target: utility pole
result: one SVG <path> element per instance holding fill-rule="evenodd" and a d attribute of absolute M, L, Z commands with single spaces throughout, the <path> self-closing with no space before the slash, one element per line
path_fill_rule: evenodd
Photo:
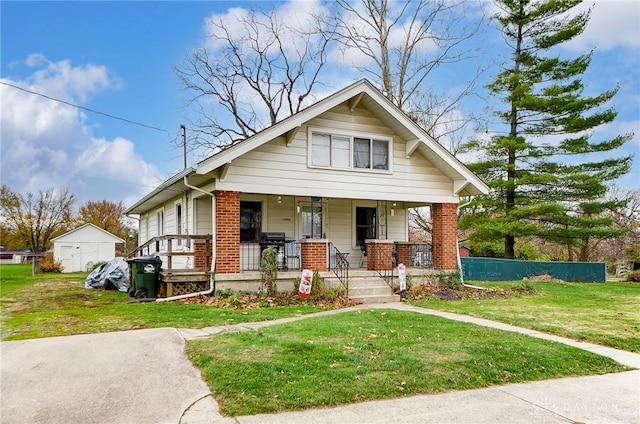
<path fill-rule="evenodd" d="M 182 128 L 183 146 L 184 168 L 186 171 L 187 165 L 187 160 L 186 141 L 186 129 L 185 125 L 180 125 L 181 130 Z"/>

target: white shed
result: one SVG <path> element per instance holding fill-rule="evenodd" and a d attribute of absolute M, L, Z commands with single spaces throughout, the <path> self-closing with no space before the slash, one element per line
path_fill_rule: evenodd
<path fill-rule="evenodd" d="M 99 262 L 107 262 L 115 257 L 115 248 L 117 243 L 124 243 L 124 240 L 90 223 L 84 225 L 53 239 L 53 250 L 55 260 L 60 262 L 64 268 L 62 272 L 81 272 L 85 271 L 92 265 Z"/>

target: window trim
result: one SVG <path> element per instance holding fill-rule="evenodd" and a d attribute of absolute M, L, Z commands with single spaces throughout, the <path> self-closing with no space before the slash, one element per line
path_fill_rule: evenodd
<path fill-rule="evenodd" d="M 365 173 L 376 173 L 391 174 L 393 171 L 393 136 L 344 130 L 339 130 L 323 127 L 308 127 L 307 144 L 308 163 L 307 164 L 309 168 L 322 169 L 329 169 Z M 349 167 L 339 167 L 330 165 L 317 165 L 313 164 L 313 138 L 314 134 L 322 134 L 331 137 L 348 137 L 350 141 L 349 154 Z M 371 163 L 369 168 L 361 168 L 355 167 L 354 160 L 354 138 L 365 139 L 370 140 L 370 155 L 373 155 L 373 147 L 374 141 L 386 141 L 388 150 L 387 155 L 387 169 L 374 168 Z M 332 148 L 330 143 L 329 151 L 331 154 Z M 328 161 L 331 163 L 331 156 Z"/>
<path fill-rule="evenodd" d="M 165 212 L 164 207 L 162 207 L 156 210 L 156 236 L 160 237 L 165 235 Z"/>

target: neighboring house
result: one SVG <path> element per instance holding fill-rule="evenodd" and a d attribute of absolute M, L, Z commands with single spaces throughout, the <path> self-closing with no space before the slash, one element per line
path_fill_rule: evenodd
<path fill-rule="evenodd" d="M 3 251 L 1 252 L 0 253 L 0 264 L 9 264 L 13 263 L 13 258 L 14 256 L 12 252 L 9 252 Z"/>
<path fill-rule="evenodd" d="M 107 262 L 115 257 L 116 244 L 124 243 L 124 240 L 102 229 L 91 223 L 87 223 L 58 237 L 52 239 L 54 259 L 60 262 L 63 268 L 63 272 L 81 272 L 88 271 L 91 266 L 99 262 Z"/>
<path fill-rule="evenodd" d="M 249 138 L 224 149 L 169 179 L 125 211 L 140 217 L 139 241 L 149 240 L 140 254 L 155 254 L 153 250 L 178 252 L 202 250 L 202 240 L 186 240 L 185 235 L 207 235 L 212 252 L 206 268 L 214 270 L 216 282 L 248 280 L 259 268 L 260 251 L 271 243 L 287 242 L 279 257 L 283 268 L 325 271 L 345 264 L 337 258 L 345 259 L 351 268 L 365 267 L 370 270 L 389 267 L 390 261 L 380 259 L 394 257 L 394 263 L 403 263 L 410 267 L 418 263 L 441 269 L 457 269 L 457 207 L 461 197 L 488 193 L 488 187 L 475 175 L 368 82 L 361 80 Z M 420 254 L 416 256 L 416 247 L 409 242 L 409 208 L 431 207 L 433 222 L 433 245 L 418 246 Z M 163 256 L 164 266 L 171 268 L 201 267 L 197 260 L 178 255 L 170 266 Z M 363 245 L 369 253 L 363 262 Z"/>

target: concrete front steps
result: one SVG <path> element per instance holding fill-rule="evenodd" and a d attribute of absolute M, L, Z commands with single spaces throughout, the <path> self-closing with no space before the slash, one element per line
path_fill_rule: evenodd
<path fill-rule="evenodd" d="M 400 295 L 392 294 L 392 288 L 380 277 L 376 273 L 355 271 L 349 273 L 349 284 L 348 297 L 364 304 L 379 303 L 389 303 L 400 302 Z M 325 278 L 325 283 L 338 285 L 340 284 L 336 278 Z"/>

